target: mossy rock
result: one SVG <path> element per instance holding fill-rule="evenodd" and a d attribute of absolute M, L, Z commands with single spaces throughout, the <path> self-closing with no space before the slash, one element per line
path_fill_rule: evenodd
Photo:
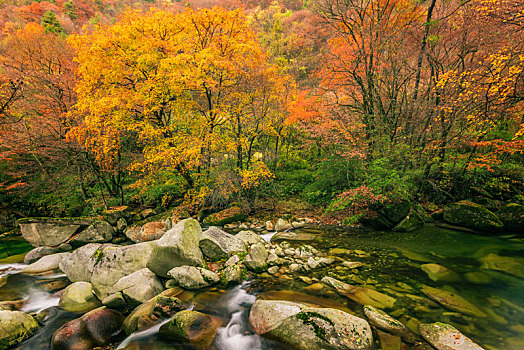
<path fill-rule="evenodd" d="M 402 201 L 386 205 L 379 209 L 379 213 L 386 219 L 393 224 L 397 224 L 409 214 L 412 207 L 412 203 L 406 200 L 402 200 Z"/>
<path fill-rule="evenodd" d="M 497 212 L 497 215 L 504 225 L 504 228 L 510 231 L 518 232 L 524 235 L 524 205 L 519 204 L 515 203 L 510 203 L 501 208 L 501 210 Z"/>
<path fill-rule="evenodd" d="M 463 226 L 477 230 L 487 232 L 498 231 L 503 228 L 503 224 L 495 214 L 484 207 L 478 204 L 466 201 L 462 201 L 457 203 L 451 204 L 444 208 L 443 218 L 445 222 L 456 225 Z"/>
<path fill-rule="evenodd" d="M 233 207 L 226 209 L 208 216 L 202 222 L 207 225 L 218 226 L 222 226 L 238 221 L 243 221 L 247 219 L 247 215 L 246 214 L 241 207 Z"/>
<path fill-rule="evenodd" d="M 372 211 L 368 211 L 368 212 L 359 217 L 358 221 L 363 225 L 368 226 L 374 229 L 381 230 L 386 229 L 390 229 L 394 227 L 394 224 L 388 220 L 380 214 Z"/>

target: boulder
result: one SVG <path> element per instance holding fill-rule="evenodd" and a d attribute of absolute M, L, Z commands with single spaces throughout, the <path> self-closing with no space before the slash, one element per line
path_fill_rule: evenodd
<path fill-rule="evenodd" d="M 524 205 L 514 203 L 510 203 L 501 208 L 497 213 L 498 217 L 504 225 L 504 228 L 507 230 L 516 232 L 524 234 Z"/>
<path fill-rule="evenodd" d="M 233 265 L 229 265 L 224 268 L 221 272 L 221 281 L 224 285 L 229 286 L 240 284 L 243 282 L 243 277 L 242 270 L 239 265 L 235 264 Z"/>
<path fill-rule="evenodd" d="M 204 224 L 211 226 L 223 226 L 234 222 L 246 220 L 247 216 L 241 207 L 235 206 L 230 208 L 229 208 L 216 213 L 210 215 L 206 217 L 203 221 Z"/>
<path fill-rule="evenodd" d="M 66 323 L 55 332 L 52 339 L 52 350 L 87 350 L 108 345 L 113 337 L 120 332 L 124 318 L 119 312 L 103 307 L 91 311 L 78 318 Z"/>
<path fill-rule="evenodd" d="M 46 246 L 57 246 L 68 241 L 73 236 L 91 224 L 92 219 L 84 218 L 58 219 L 46 218 L 26 218 L 18 220 L 23 238 L 35 247 Z"/>
<path fill-rule="evenodd" d="M 396 225 L 377 212 L 373 211 L 368 211 L 358 218 L 359 223 L 365 226 L 373 227 L 373 229 L 379 230 L 390 229 Z"/>
<path fill-rule="evenodd" d="M 265 222 L 265 229 L 270 232 L 275 230 L 275 224 L 274 226 L 273 222 L 268 220 L 268 221 Z"/>
<path fill-rule="evenodd" d="M 389 333 L 400 336 L 408 335 L 410 332 L 401 322 L 388 315 L 387 313 L 370 305 L 365 305 L 363 309 L 366 316 L 370 324 Z"/>
<path fill-rule="evenodd" d="M 250 246 L 257 243 L 265 243 L 264 239 L 252 231 L 240 231 L 239 233 L 234 236 L 236 237 L 243 241 L 245 245 L 249 247 Z"/>
<path fill-rule="evenodd" d="M 124 233 L 127 238 L 136 243 L 149 241 L 156 240 L 160 238 L 171 228 L 169 220 L 163 221 L 154 221 L 148 222 L 140 226 L 135 226 L 127 227 Z"/>
<path fill-rule="evenodd" d="M 56 254 L 48 255 L 43 257 L 37 261 L 23 268 L 20 272 L 24 274 L 39 274 L 50 271 L 55 271 L 59 269 L 59 265 L 63 258 L 69 255 L 71 253 L 58 253 Z"/>
<path fill-rule="evenodd" d="M 289 346 L 294 349 L 304 350 L 308 349 L 346 349 L 357 350 L 372 349 L 373 345 L 372 333 L 369 325 L 365 320 L 337 309 L 327 308 L 316 308 L 297 303 L 277 300 L 266 300 L 258 299 L 251 308 L 249 319 L 250 324 L 256 333 L 265 337 L 276 340 Z"/>
<path fill-rule="evenodd" d="M 125 332 L 129 335 L 134 332 L 143 330 L 151 327 L 160 322 L 160 320 L 165 319 L 172 316 L 186 307 L 179 299 L 174 296 L 180 292 L 180 288 L 172 288 L 166 290 L 157 296 L 156 296 L 135 308 L 128 317 L 124 320 L 123 327 Z"/>
<path fill-rule="evenodd" d="M 386 204 L 382 206 L 378 211 L 380 215 L 382 215 L 386 220 L 394 225 L 399 223 L 403 219 L 408 216 L 412 207 L 412 203 L 406 200 L 401 200 L 394 203 Z"/>
<path fill-rule="evenodd" d="M 402 219 L 399 223 L 395 225 L 392 230 L 398 232 L 409 232 L 414 230 L 424 224 L 424 223 L 430 219 L 424 211 L 422 207 L 418 206 L 416 208 L 412 208 L 409 212 L 407 216 Z"/>
<path fill-rule="evenodd" d="M 340 294 L 362 305 L 370 305 L 380 309 L 393 307 L 396 301 L 396 299 L 387 295 L 371 289 L 363 287 L 350 285 L 328 276 L 322 278 L 321 282 L 335 289 Z"/>
<path fill-rule="evenodd" d="M 275 226 L 275 230 L 278 232 L 282 232 L 292 228 L 294 227 L 288 221 L 281 218 L 279 218 Z"/>
<path fill-rule="evenodd" d="M 175 267 L 186 265 L 195 266 L 203 266 L 203 260 L 202 253 L 199 247 L 199 243 L 202 238 L 202 230 L 198 221 L 190 218 L 181 221 L 165 233 L 159 240 L 152 242 L 152 252 L 147 262 L 147 267 L 156 274 L 163 277 L 168 277 L 167 272 Z"/>
<path fill-rule="evenodd" d="M 429 263 L 421 265 L 421 269 L 425 272 L 431 280 L 438 282 L 457 282 L 461 280 L 458 274 L 451 270 L 441 265 L 433 263 Z"/>
<path fill-rule="evenodd" d="M 71 250 L 71 246 L 65 244 L 56 248 L 54 247 L 50 247 L 44 246 L 35 248 L 27 253 L 24 258 L 24 263 L 28 265 L 33 263 L 45 256 L 67 251 Z"/>
<path fill-rule="evenodd" d="M 251 249 L 249 253 L 244 260 L 244 265 L 250 270 L 257 272 L 264 272 L 267 268 L 267 264 L 266 262 L 268 257 L 268 253 L 266 249 L 262 243 L 259 243 L 252 245 Z"/>
<path fill-rule="evenodd" d="M 113 207 L 109 208 L 102 213 L 102 217 L 109 223 L 114 226 L 117 225 L 118 220 L 121 219 L 126 219 L 130 218 L 132 214 L 130 208 L 127 206 L 120 206 L 118 207 Z"/>
<path fill-rule="evenodd" d="M 149 300 L 163 291 L 163 285 L 159 278 L 151 271 L 147 268 L 143 268 L 127 276 L 121 278 L 114 286 L 114 291 L 122 293 L 129 306 L 134 307 Z"/>
<path fill-rule="evenodd" d="M 189 266 L 180 266 L 172 269 L 168 272 L 168 276 L 172 277 L 178 285 L 186 289 L 198 289 L 206 287 L 210 285 L 218 283 L 220 279 L 217 274 L 211 271 L 206 269 Z"/>
<path fill-rule="evenodd" d="M 101 251 L 98 250 L 104 245 L 95 243 L 91 243 L 77 249 L 62 259 L 59 264 L 59 269 L 65 273 L 70 281 L 75 282 L 81 281 L 90 282 L 95 263 L 97 262 Z"/>
<path fill-rule="evenodd" d="M 179 341 L 188 343 L 195 347 L 202 348 L 207 348 L 212 344 L 218 330 L 222 325 L 222 320 L 217 317 L 195 311 L 185 310 L 179 312 L 168 322 L 161 326 L 159 334 Z"/>
<path fill-rule="evenodd" d="M 444 208 L 443 217 L 444 221 L 448 223 L 474 229 L 481 231 L 499 231 L 504 226 L 496 215 L 481 205 L 466 201 L 462 201 L 457 203 L 451 204 Z"/>
<path fill-rule="evenodd" d="M 97 296 L 102 300 L 116 292 L 114 286 L 120 279 L 146 267 L 152 251 L 151 242 L 146 242 L 127 246 L 106 246 L 96 251 L 95 262 L 90 280 Z"/>
<path fill-rule="evenodd" d="M 438 322 L 437 323 L 427 324 L 420 324 L 419 329 L 420 333 L 426 341 L 438 350 L 483 350 L 483 348 L 476 344 L 451 325 Z"/>
<path fill-rule="evenodd" d="M 7 349 L 21 342 L 30 337 L 33 332 L 38 328 L 38 322 L 31 316 L 19 311 L 12 311 L 0 310 L 0 350 Z"/>
<path fill-rule="evenodd" d="M 443 306 L 448 309 L 459 312 L 463 314 L 481 318 L 488 316 L 484 312 L 474 305 L 462 297 L 454 293 L 448 291 L 435 288 L 427 286 L 422 286 L 421 291 L 430 298 Z"/>
<path fill-rule="evenodd" d="M 213 261 L 230 258 L 234 253 L 242 253 L 246 251 L 246 247 L 243 241 L 236 236 L 227 233 L 214 226 L 203 232 L 202 237 L 199 243 L 200 248 L 204 255 Z"/>
<path fill-rule="evenodd" d="M 59 305 L 62 309 L 66 311 L 80 313 L 84 313 L 92 310 L 102 306 L 101 302 L 99 300 L 94 294 L 92 286 L 89 282 L 75 282 L 64 289 L 60 297 Z"/>
<path fill-rule="evenodd" d="M 115 232 L 112 226 L 106 221 L 98 220 L 93 222 L 85 229 L 71 239 L 70 243 L 73 244 L 98 243 L 103 243 L 111 241 Z"/>

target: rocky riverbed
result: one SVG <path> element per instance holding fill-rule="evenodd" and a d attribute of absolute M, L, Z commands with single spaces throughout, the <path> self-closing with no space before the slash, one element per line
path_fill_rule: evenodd
<path fill-rule="evenodd" d="M 0 263 L 0 348 L 87 349 L 97 348 L 156 349 L 193 347 L 215 349 L 280 349 L 284 346 L 297 349 L 521 349 L 524 344 L 524 305 L 520 297 L 524 291 L 522 250 L 524 243 L 518 236 L 481 236 L 427 225 L 409 233 L 371 232 L 315 225 L 305 219 L 294 222 L 278 221 L 260 224 L 244 223 L 223 227 L 202 227 L 194 218 L 156 225 L 162 233 L 144 234 L 144 228 L 134 229 L 133 233 L 142 232 L 136 243 L 115 244 L 116 226 L 90 222 L 60 224 L 47 231 L 56 234 L 61 225 L 78 224 L 79 228 L 68 230 L 66 240 L 53 247 L 41 246 L 23 256 Z M 44 242 L 45 230 L 31 222 L 34 242 Z M 110 239 L 114 242 L 89 242 Z"/>

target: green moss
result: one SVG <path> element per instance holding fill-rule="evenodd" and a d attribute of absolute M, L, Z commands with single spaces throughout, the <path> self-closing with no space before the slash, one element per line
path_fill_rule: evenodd
<path fill-rule="evenodd" d="M 313 312 L 301 312 L 297 314 L 296 313 L 296 317 L 301 320 L 305 325 L 309 325 L 312 326 L 316 336 L 323 340 L 327 339 L 326 338 L 326 333 L 325 329 L 316 324 L 313 318 L 321 319 L 325 321 L 331 325 L 334 326 L 333 322 L 328 318 L 320 314 Z"/>

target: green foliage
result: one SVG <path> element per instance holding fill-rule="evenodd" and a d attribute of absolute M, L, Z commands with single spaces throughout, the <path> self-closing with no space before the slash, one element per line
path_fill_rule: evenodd
<path fill-rule="evenodd" d="M 58 20 L 55 12 L 48 10 L 49 11 L 45 12 L 41 20 L 41 22 L 45 29 L 45 32 L 48 33 L 63 34 L 64 32 L 59 21 Z"/>
<path fill-rule="evenodd" d="M 64 7 L 66 10 L 66 12 L 65 12 L 70 18 L 70 19 L 74 20 L 78 18 L 78 16 L 76 13 L 76 8 L 72 0 L 68 0 L 68 1 L 64 3 Z"/>

